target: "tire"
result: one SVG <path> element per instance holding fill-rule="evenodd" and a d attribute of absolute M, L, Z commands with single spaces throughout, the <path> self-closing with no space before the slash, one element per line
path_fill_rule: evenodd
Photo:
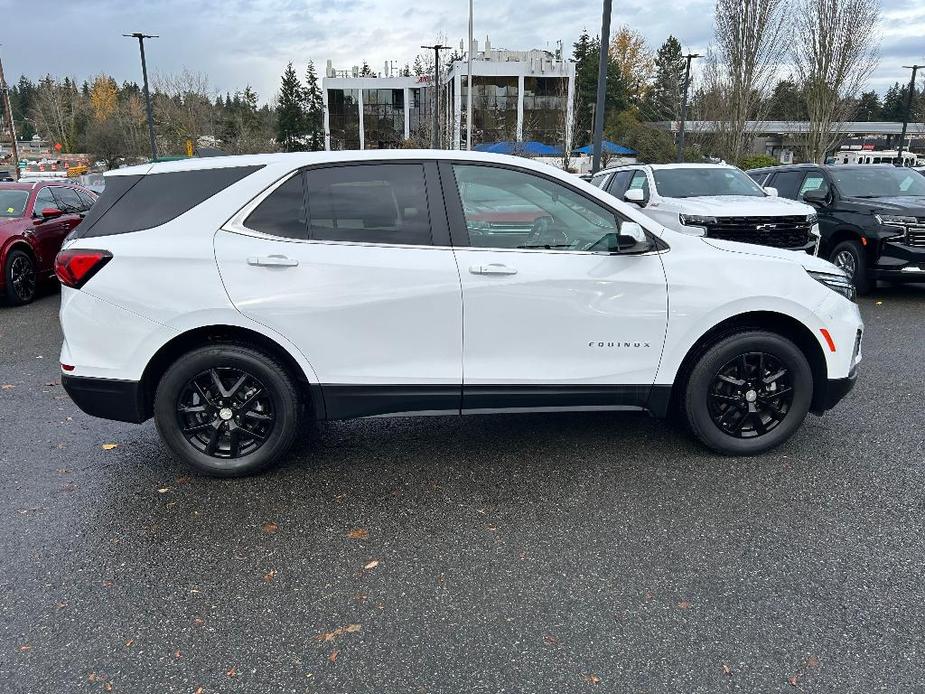
<path fill-rule="evenodd" d="M 806 357 L 794 343 L 778 334 L 757 330 L 749 330 L 727 336 L 706 350 L 694 366 L 687 381 L 684 392 L 683 411 L 693 433 L 703 444 L 722 454 L 744 456 L 760 454 L 785 442 L 802 425 L 811 404 L 813 393 L 813 375 Z M 772 375 L 778 375 L 773 381 L 766 381 Z"/>
<path fill-rule="evenodd" d="M 14 250 L 9 253 L 4 267 L 5 293 L 6 300 L 9 305 L 17 306 L 27 304 L 33 301 L 36 295 L 37 283 L 37 277 L 34 259 L 27 253 L 21 250 Z"/>
<path fill-rule="evenodd" d="M 859 295 L 868 293 L 871 288 L 871 282 L 867 273 L 867 264 L 865 255 L 859 243 L 855 241 L 844 241 L 835 246 L 830 254 L 829 261 L 844 270 L 854 284 Z"/>
<path fill-rule="evenodd" d="M 281 364 L 266 354 L 242 345 L 224 344 L 199 348 L 184 355 L 168 368 L 157 386 L 154 404 L 154 416 L 159 434 L 175 456 L 202 473 L 219 477 L 239 477 L 263 471 L 281 459 L 290 449 L 300 425 L 300 402 L 294 381 Z"/>

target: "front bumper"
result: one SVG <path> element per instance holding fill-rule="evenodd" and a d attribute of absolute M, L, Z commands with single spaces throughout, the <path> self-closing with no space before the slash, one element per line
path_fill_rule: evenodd
<path fill-rule="evenodd" d="M 139 423 L 146 421 L 151 415 L 145 405 L 141 384 L 137 381 L 133 381 L 73 376 L 62 373 L 61 382 L 66 392 L 83 412 L 96 417 L 124 422 Z"/>
<path fill-rule="evenodd" d="M 857 380 L 857 370 L 855 369 L 848 377 L 839 379 L 828 379 L 822 391 L 814 395 L 812 411 L 813 414 L 820 415 L 833 408 L 854 388 Z"/>
<path fill-rule="evenodd" d="M 871 269 L 874 277 L 878 279 L 897 281 L 925 282 L 925 247 L 917 246 L 912 246 L 902 243 L 887 241 L 882 244 L 876 263 Z"/>

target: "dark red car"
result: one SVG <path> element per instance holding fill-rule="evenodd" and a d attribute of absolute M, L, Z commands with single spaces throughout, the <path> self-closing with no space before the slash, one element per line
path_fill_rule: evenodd
<path fill-rule="evenodd" d="M 54 277 L 54 260 L 66 236 L 78 225 L 97 198 L 96 193 L 66 181 L 0 183 L 0 297 L 6 298 L 8 304 L 19 305 L 33 301 L 38 283 Z"/>

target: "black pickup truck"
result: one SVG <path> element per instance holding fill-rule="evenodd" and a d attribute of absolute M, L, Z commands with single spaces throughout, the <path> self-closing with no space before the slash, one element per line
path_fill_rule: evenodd
<path fill-rule="evenodd" d="M 750 170 L 748 174 L 761 186 L 776 188 L 780 196 L 809 203 L 817 209 L 821 235 L 820 255 L 842 268 L 853 281 L 859 293 L 867 292 L 875 280 L 925 282 L 925 176 L 913 169 L 884 165 L 830 165 L 800 164 Z"/>

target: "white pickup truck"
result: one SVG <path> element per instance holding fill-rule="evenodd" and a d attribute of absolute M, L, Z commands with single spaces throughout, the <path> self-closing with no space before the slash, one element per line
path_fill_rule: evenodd
<path fill-rule="evenodd" d="M 721 164 L 654 164 L 650 165 L 625 165 L 604 169 L 592 177 L 591 182 L 617 198 L 638 205 L 644 214 L 666 227 L 691 234 L 807 252 L 813 254 L 818 252 L 820 234 L 815 210 L 807 204 L 778 197 L 774 188 L 762 188 L 737 167 Z"/>

